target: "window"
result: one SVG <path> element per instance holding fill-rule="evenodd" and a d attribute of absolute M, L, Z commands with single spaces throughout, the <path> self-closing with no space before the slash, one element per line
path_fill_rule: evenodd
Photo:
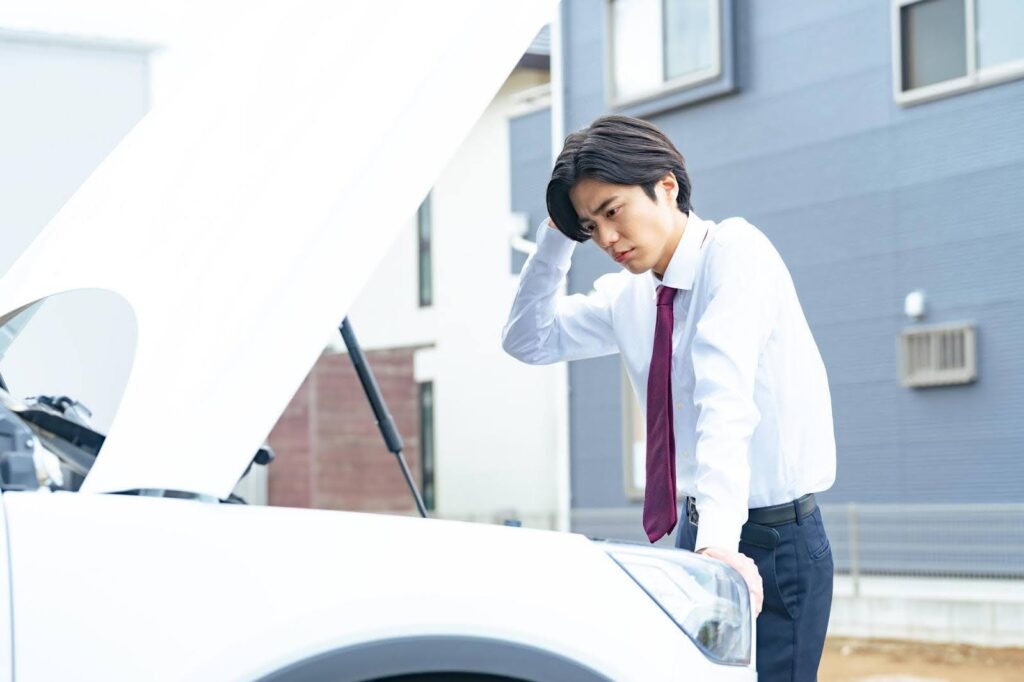
<path fill-rule="evenodd" d="M 432 229 L 431 206 L 431 198 L 429 194 L 419 208 L 417 214 L 418 254 L 418 273 L 419 307 L 427 307 L 433 305 L 432 274 L 432 254 L 431 247 Z"/>
<path fill-rule="evenodd" d="M 71 421 L 78 422 L 98 433 L 106 433 L 114 419 L 127 386 L 135 356 L 138 327 L 134 311 L 124 298 L 109 290 L 90 288 L 59 293 L 16 311 L 0 311 L 0 374 L 11 400 L 28 406 L 48 405 Z M 73 436 L 41 421 L 30 420 L 42 449 L 37 454 L 38 472 L 59 488 L 77 491 L 83 483 L 102 444 L 102 440 L 83 434 L 72 442 L 61 438 Z M 9 484 L 19 468 L 18 460 L 26 452 L 32 462 L 31 448 L 22 448 L 10 429 L 6 434 L 0 433 L 0 449 L 10 450 L 11 459 L 1 467 L 0 478 Z"/>
<path fill-rule="evenodd" d="M 14 398 L 22 400 L 30 396 L 67 396 L 83 405 L 90 414 L 89 424 L 104 434 L 113 421 L 129 378 L 135 355 L 138 327 L 134 311 L 130 304 L 118 294 L 105 289 L 79 289 L 56 294 L 8 316 L 0 328 L 0 373 Z"/>
<path fill-rule="evenodd" d="M 435 510 L 434 466 L 435 460 L 434 415 L 434 391 L 432 382 L 419 383 L 420 442 L 420 452 L 422 493 L 424 504 L 427 510 Z"/>
<path fill-rule="evenodd" d="M 896 100 L 902 104 L 919 102 L 1024 76 L 1024 4 L 1018 0 L 893 0 L 893 17 L 894 89 Z"/>
<path fill-rule="evenodd" d="M 720 0 L 610 0 L 609 15 L 611 30 L 611 56 L 610 91 L 613 104 L 619 105 L 646 99 L 672 91 L 686 89 L 719 77 L 722 71 L 721 9 Z"/>

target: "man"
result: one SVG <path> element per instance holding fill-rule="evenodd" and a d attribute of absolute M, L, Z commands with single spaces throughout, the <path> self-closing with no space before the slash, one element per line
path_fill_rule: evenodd
<path fill-rule="evenodd" d="M 727 563 L 746 579 L 757 618 L 757 664 L 760 680 L 815 680 L 831 606 L 833 571 L 832 552 L 812 493 L 828 489 L 835 478 L 835 450 L 830 398 L 824 366 L 804 316 L 788 270 L 766 237 L 741 217 L 716 223 L 699 218 L 691 209 L 689 180 L 682 155 L 662 132 L 647 122 L 623 116 L 606 116 L 567 138 L 547 188 L 548 221 L 537 229 L 537 251 L 527 260 L 503 338 L 504 350 L 526 363 L 540 364 L 620 353 L 646 416 L 647 449 L 643 527 L 652 543 L 677 528 L 675 545 Z M 599 278 L 591 295 L 560 295 L 575 244 L 591 239 L 624 269 Z M 677 490 L 685 497 L 677 513 Z"/>

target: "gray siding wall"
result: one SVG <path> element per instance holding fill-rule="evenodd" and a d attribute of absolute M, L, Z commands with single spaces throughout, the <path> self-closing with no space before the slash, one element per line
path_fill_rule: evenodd
<path fill-rule="evenodd" d="M 673 138 L 688 161 L 696 213 L 714 220 L 742 214 L 772 239 L 788 264 L 830 375 L 838 450 L 838 480 L 824 502 L 1020 502 L 1024 496 L 1024 217 L 1024 81 L 1017 81 L 906 108 L 893 103 L 889 2 L 852 0 L 823 3 L 765 3 L 736 0 L 734 29 L 737 93 L 649 117 Z M 620 372 L 617 357 L 574 363 L 570 370 L 573 502 L 576 509 L 629 506 L 622 481 L 622 431 Z M 927 292 L 929 311 L 924 323 L 972 319 L 979 330 L 979 381 L 969 386 L 914 390 L 898 385 L 896 334 L 909 323 L 902 313 L 903 296 L 917 287 Z M 588 0 L 563 2 L 567 132 L 608 111 L 604 94 L 605 16 Z M 569 279 L 572 291 L 588 291 L 596 276 L 616 266 L 588 244 L 578 250 Z"/>
<path fill-rule="evenodd" d="M 533 240 L 536 226 L 547 217 L 545 192 L 553 161 L 551 157 L 551 110 L 549 107 L 511 118 L 509 122 L 511 211 L 527 214 L 527 239 Z M 512 272 L 519 272 L 525 262 L 525 254 L 512 251 Z"/>

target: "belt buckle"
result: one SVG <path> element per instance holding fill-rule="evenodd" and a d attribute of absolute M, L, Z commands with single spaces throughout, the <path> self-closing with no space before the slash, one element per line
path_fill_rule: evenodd
<path fill-rule="evenodd" d="M 686 502 L 686 511 L 688 522 L 697 527 L 699 520 L 699 515 L 692 497 L 687 497 Z"/>

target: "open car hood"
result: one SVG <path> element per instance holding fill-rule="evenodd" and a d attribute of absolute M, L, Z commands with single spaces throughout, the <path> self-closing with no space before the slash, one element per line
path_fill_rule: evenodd
<path fill-rule="evenodd" d="M 149 113 L 87 180 L 0 281 L 0 324 L 21 308 L 55 294 L 82 289 L 114 291 L 132 307 L 137 325 L 137 348 L 128 380 L 101 453 L 81 490 L 99 492 L 147 489 L 179 490 L 226 498 L 398 233 L 533 38 L 554 12 L 556 0 L 463 0 L 341 3 L 303 0 L 253 8 L 225 40 L 221 52 L 174 101 Z M 164 438 L 168 415 L 188 425 L 189 439 Z"/>

